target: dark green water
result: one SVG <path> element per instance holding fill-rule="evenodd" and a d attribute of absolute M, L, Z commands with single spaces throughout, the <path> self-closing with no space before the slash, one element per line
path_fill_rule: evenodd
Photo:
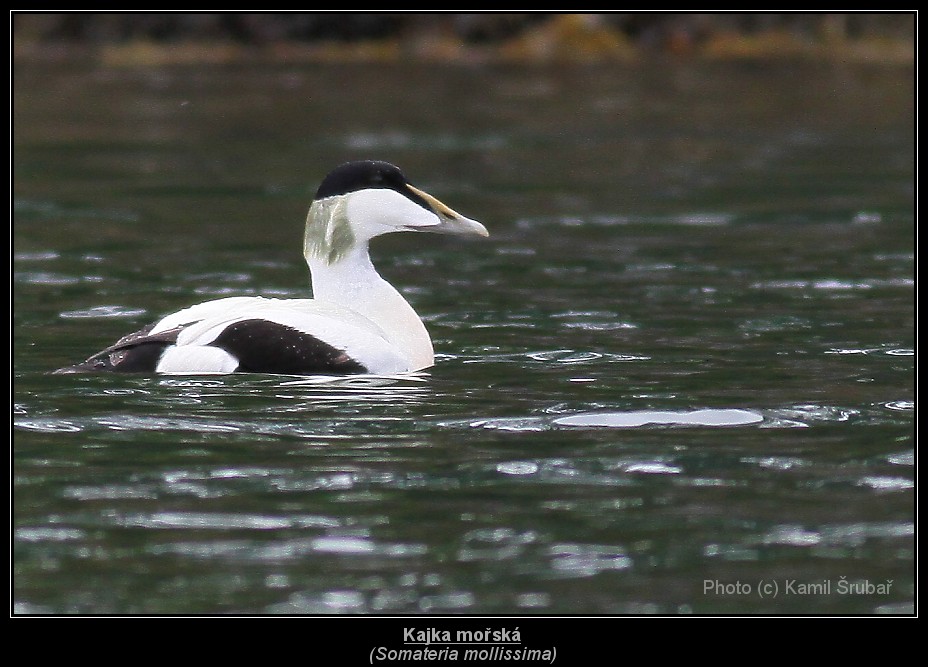
<path fill-rule="evenodd" d="M 914 84 L 911 70 L 800 66 L 666 64 L 625 68 L 374 66 L 139 69 L 14 67 L 13 149 L 13 611 L 17 613 L 310 613 L 448 614 L 911 613 L 915 605 L 915 403 Z M 375 263 L 423 315 L 435 341 L 439 362 L 426 376 L 387 382 L 240 375 L 227 377 L 55 376 L 47 372 L 84 358 L 129 331 L 194 302 L 229 295 L 307 296 L 308 279 L 300 248 L 304 215 L 321 176 L 340 161 L 361 156 L 394 161 L 421 187 L 491 229 L 490 239 L 473 243 L 413 234 L 382 239 L 374 246 Z"/>

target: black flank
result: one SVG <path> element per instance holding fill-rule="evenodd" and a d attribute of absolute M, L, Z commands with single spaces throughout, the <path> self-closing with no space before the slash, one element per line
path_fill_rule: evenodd
<path fill-rule="evenodd" d="M 309 375 L 314 374 L 352 374 L 367 373 L 367 369 L 344 352 L 308 334 L 275 322 L 259 319 L 250 319 L 236 322 L 226 327 L 210 345 L 224 349 L 239 360 L 238 372 Z"/>

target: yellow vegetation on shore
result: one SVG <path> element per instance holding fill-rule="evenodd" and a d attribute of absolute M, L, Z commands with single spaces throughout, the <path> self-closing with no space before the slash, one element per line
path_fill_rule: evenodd
<path fill-rule="evenodd" d="M 346 14 L 327 15 L 309 14 L 274 15 L 180 14 L 140 15 L 134 24 L 132 15 L 78 14 L 57 15 L 17 13 L 13 25 L 13 60 L 93 59 L 106 66 L 144 66 L 254 62 L 377 62 L 410 61 L 479 63 L 484 62 L 627 62 L 650 57 L 720 60 L 794 59 L 910 65 L 915 59 L 915 14 L 663 14 L 402 14 L 398 15 Z"/>

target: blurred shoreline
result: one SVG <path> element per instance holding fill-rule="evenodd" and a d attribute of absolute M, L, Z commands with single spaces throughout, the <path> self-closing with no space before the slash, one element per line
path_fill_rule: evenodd
<path fill-rule="evenodd" d="M 701 61 L 799 61 L 910 66 L 915 62 L 916 13 L 912 12 L 862 13 L 616 13 L 596 14 L 498 13 L 476 14 L 446 13 L 429 14 L 315 13 L 44 13 L 14 12 L 10 15 L 13 64 L 28 62 L 88 62 L 115 67 L 211 64 L 348 62 L 523 63 L 632 63 L 658 58 Z"/>

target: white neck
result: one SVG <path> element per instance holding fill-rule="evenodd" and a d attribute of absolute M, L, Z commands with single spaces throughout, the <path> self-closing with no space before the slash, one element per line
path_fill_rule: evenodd
<path fill-rule="evenodd" d="M 314 298 L 353 310 L 379 326 L 389 342 L 409 357 L 412 370 L 421 370 L 434 364 L 433 348 L 429 334 L 418 315 L 398 291 L 378 274 L 371 261 L 367 242 L 358 242 L 330 265 L 328 259 L 307 253 L 306 258 L 311 273 Z"/>

